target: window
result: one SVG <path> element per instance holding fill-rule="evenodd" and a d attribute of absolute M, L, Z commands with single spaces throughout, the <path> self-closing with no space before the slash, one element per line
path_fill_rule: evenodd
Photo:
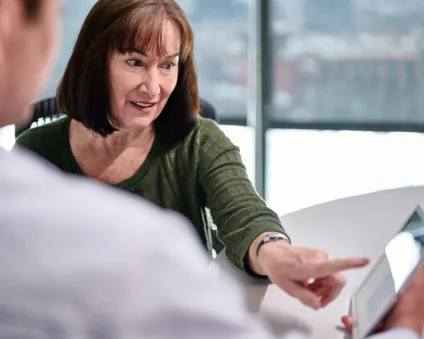
<path fill-rule="evenodd" d="M 333 127 L 372 130 L 376 129 L 391 130 L 424 130 L 424 2 L 419 0 L 390 0 L 380 1 L 358 0 L 287 0 L 283 1 L 273 0 L 272 37 L 274 62 L 273 97 L 273 107 L 270 118 L 275 122 L 283 122 L 301 125 L 313 125 L 317 128 Z"/>
<path fill-rule="evenodd" d="M 267 133 L 268 164 L 267 169 L 267 199 L 271 207 L 281 214 L 334 199 L 386 189 L 424 184 L 422 173 L 424 167 L 415 157 L 424 146 L 424 135 L 416 133 L 385 133 L 364 131 L 424 131 L 424 2 L 420 0 L 271 0 L 271 41 L 273 54 L 272 107 L 269 113 L 269 129 Z"/>

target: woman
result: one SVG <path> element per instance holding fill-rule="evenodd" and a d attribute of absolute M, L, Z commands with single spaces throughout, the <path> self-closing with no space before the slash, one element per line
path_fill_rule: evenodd
<path fill-rule="evenodd" d="M 142 196 L 156 204 L 182 213 L 193 223 L 205 247 L 211 252 L 211 237 L 206 208 L 210 210 L 220 238 L 225 243 L 227 255 L 236 265 L 254 274 L 268 277 L 291 295 L 315 309 L 324 306 L 337 296 L 345 281 L 338 273 L 317 281 L 308 289 L 303 277 L 296 268 L 298 264 L 329 265 L 326 254 L 320 251 L 298 248 L 290 245 L 278 217 L 257 194 L 248 178 L 238 150 L 213 121 L 199 117 L 199 100 L 193 54 L 193 34 L 184 13 L 174 0 L 99 0 L 90 12 L 83 25 L 57 93 L 58 104 L 67 117 L 49 124 L 29 130 L 18 138 L 17 143 L 37 153 L 67 172 L 83 175 Z"/>

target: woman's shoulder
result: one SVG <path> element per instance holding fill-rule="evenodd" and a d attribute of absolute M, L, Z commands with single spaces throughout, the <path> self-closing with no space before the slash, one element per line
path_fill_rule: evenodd
<path fill-rule="evenodd" d="M 216 121 L 210 118 L 204 117 L 199 115 L 196 119 L 195 129 L 196 128 L 209 133 L 222 133 L 220 127 Z"/>
<path fill-rule="evenodd" d="M 189 161 L 195 163 L 194 159 L 201 157 L 206 154 L 212 155 L 213 154 L 218 154 L 230 150 L 236 150 L 238 149 L 225 134 L 220 127 L 214 120 L 202 117 L 197 117 L 190 132 L 182 141 L 167 148 L 163 155 L 169 156 L 173 159 L 190 159 Z M 174 156 L 176 153 L 178 156 Z"/>
<path fill-rule="evenodd" d="M 235 147 L 234 145 L 215 121 L 207 118 L 199 117 L 196 122 L 196 125 L 194 129 L 194 136 L 197 138 L 200 145 L 203 149 L 207 149 L 211 148 L 218 149 L 226 149 Z"/>
<path fill-rule="evenodd" d="M 202 142 L 210 142 L 222 139 L 228 139 L 225 134 L 217 123 L 217 122 L 211 119 L 202 117 L 199 116 L 196 120 L 192 130 L 186 138 L 186 140 L 195 139 Z"/>
<path fill-rule="evenodd" d="M 208 162 L 221 156 L 227 154 L 233 154 L 232 157 L 236 157 L 239 152 L 239 148 L 233 144 L 221 129 L 219 125 L 214 121 L 208 118 L 198 117 L 191 131 L 184 140 L 166 150 L 162 154 L 169 162 L 173 163 L 177 161 L 180 161 L 187 166 L 191 167 L 195 167 Z"/>
<path fill-rule="evenodd" d="M 65 126 L 65 125 L 69 124 L 69 118 L 64 116 L 54 121 L 43 124 L 43 125 L 30 128 L 20 134 L 16 140 L 16 143 L 21 143 L 22 141 L 26 141 L 30 139 L 51 137 L 62 132 Z"/>

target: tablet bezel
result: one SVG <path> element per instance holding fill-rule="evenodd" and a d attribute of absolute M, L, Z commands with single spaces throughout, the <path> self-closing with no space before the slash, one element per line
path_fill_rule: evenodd
<path fill-rule="evenodd" d="M 380 320 L 382 319 L 394 304 L 399 294 L 404 290 L 408 283 L 414 275 L 417 270 L 424 262 L 424 249 L 422 249 L 420 259 L 414 268 L 411 273 L 402 285 L 398 292 L 390 299 L 388 308 L 384 309 L 374 322 L 370 323 L 363 333 L 366 333 L 366 335 L 370 335 L 369 332 L 375 328 Z M 359 311 L 358 308 L 357 297 L 358 293 L 362 288 L 365 284 L 369 276 L 373 273 L 376 268 L 377 264 L 384 258 L 385 254 L 384 251 L 378 258 L 375 264 L 365 277 L 362 282 L 359 286 L 354 292 L 351 299 L 352 301 L 352 315 L 354 319 L 358 319 L 357 315 Z M 407 225 L 409 221 L 416 212 L 422 220 L 424 225 L 424 209 L 422 204 L 418 204 L 414 209 L 408 216 L 402 226 L 393 236 L 392 239 L 404 229 Z M 359 337 L 360 329 L 362 329 L 359 325 L 355 320 L 355 324 L 353 328 L 352 335 L 354 339 L 364 339 Z"/>

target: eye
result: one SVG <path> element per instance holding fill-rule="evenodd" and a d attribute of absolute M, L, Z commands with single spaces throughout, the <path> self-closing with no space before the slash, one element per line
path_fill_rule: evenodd
<path fill-rule="evenodd" d="M 136 68 L 137 67 L 141 67 L 142 65 L 142 64 L 141 60 L 135 59 L 131 59 L 126 61 L 129 66 L 132 67 Z"/>
<path fill-rule="evenodd" d="M 169 63 L 165 64 L 163 68 L 166 70 L 172 70 L 176 65 L 176 63 L 172 62 L 173 63 Z"/>

